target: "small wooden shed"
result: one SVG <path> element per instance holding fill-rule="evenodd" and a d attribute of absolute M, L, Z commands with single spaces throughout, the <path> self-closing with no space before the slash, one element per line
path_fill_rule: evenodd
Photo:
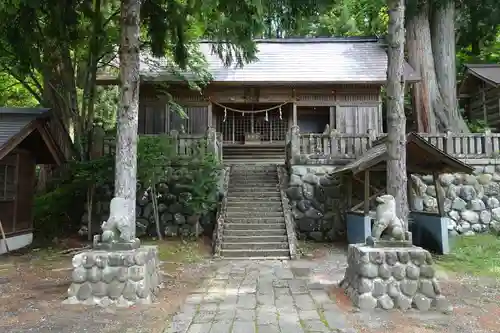
<path fill-rule="evenodd" d="M 20 249 L 32 243 L 33 237 L 33 203 L 35 191 L 36 175 L 36 164 L 45 164 L 60 165 L 66 161 L 67 156 L 65 150 L 66 146 L 61 147 L 59 143 L 63 133 L 54 131 L 57 125 L 49 109 L 29 108 L 0 108 L 0 217 L 7 239 L 7 244 L 10 250 Z M 0 242 L 0 254 L 5 253 L 6 249 L 3 238 Z"/>

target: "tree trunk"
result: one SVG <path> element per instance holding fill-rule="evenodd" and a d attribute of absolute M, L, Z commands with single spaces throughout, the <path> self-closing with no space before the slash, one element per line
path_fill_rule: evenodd
<path fill-rule="evenodd" d="M 160 220 L 159 213 L 157 196 L 156 187 L 156 182 L 153 182 L 153 183 L 151 187 L 151 194 L 153 207 L 153 211 L 156 229 L 158 239 L 162 242 L 163 238 L 160 225 Z"/>
<path fill-rule="evenodd" d="M 448 1 L 432 9 L 431 33 L 432 45 L 437 82 L 442 99 L 448 115 L 450 130 L 458 132 L 469 132 L 467 125 L 459 112 L 457 104 L 456 69 L 456 58 L 455 13 L 455 5 L 454 1 Z"/>
<path fill-rule="evenodd" d="M 118 111 L 117 120 L 116 162 L 115 173 L 115 197 L 121 197 L 126 199 L 128 204 L 128 217 L 132 230 L 132 235 L 135 239 L 135 220 L 137 169 L 137 144 L 139 89 L 139 34 L 140 0 L 122 0 L 121 5 L 121 42 L 119 55 L 120 63 L 121 95 L 120 106 Z"/>
<path fill-rule="evenodd" d="M 388 32 L 388 59 L 387 82 L 387 112 L 388 126 L 387 149 L 388 154 L 387 167 L 387 193 L 393 196 L 396 200 L 397 214 L 402 220 L 407 230 L 408 205 L 407 200 L 406 145 L 406 119 L 404 111 L 404 45 L 405 41 L 404 22 L 404 0 L 388 0 L 389 21 Z"/>

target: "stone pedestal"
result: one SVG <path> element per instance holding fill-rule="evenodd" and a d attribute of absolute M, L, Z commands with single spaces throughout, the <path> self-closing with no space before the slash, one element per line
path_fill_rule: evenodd
<path fill-rule="evenodd" d="M 72 283 L 68 290 L 68 298 L 62 303 L 69 304 L 98 305 L 102 306 L 115 305 L 121 307 L 128 307 L 135 304 L 149 304 L 157 294 L 161 283 L 161 277 L 159 267 L 158 251 L 156 246 L 143 246 L 137 249 L 125 251 L 113 251 L 93 250 L 75 255 L 73 261 Z"/>
<path fill-rule="evenodd" d="M 350 244 L 348 251 L 348 266 L 344 278 L 340 284 L 355 306 L 363 310 L 368 310 L 378 308 L 388 310 L 393 308 L 406 310 L 412 307 L 424 311 L 432 309 L 444 312 L 451 312 L 451 306 L 442 294 L 436 277 L 431 254 L 426 250 L 420 247 L 382 248 L 376 248 L 362 244 Z"/>

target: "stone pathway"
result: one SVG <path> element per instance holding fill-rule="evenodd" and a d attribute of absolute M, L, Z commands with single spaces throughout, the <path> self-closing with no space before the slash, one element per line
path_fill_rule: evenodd
<path fill-rule="evenodd" d="M 346 317 L 333 301 L 327 295 L 326 288 L 342 279 L 345 268 L 345 253 L 340 253 L 320 262 L 303 260 L 291 261 L 221 261 L 215 275 L 205 281 L 200 289 L 190 295 L 181 309 L 174 317 L 164 333 L 288 333 L 339 332 L 352 333 L 357 332 L 349 326 Z"/>

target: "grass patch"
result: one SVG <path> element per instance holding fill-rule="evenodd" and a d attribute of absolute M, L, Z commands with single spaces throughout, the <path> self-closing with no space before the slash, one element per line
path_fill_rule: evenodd
<path fill-rule="evenodd" d="M 500 277 L 500 238 L 490 234 L 467 236 L 457 237 L 451 253 L 437 258 L 437 264 L 446 270 L 459 273 L 467 273 L 472 275 L 481 276 Z"/>
<path fill-rule="evenodd" d="M 162 261 L 174 263 L 186 263 L 190 264 L 199 262 L 206 258 L 209 254 L 206 247 L 202 241 L 195 241 L 189 242 L 178 240 L 173 240 L 153 241 L 149 240 L 142 243 L 145 245 L 154 245 L 158 246 L 159 258 Z"/>

